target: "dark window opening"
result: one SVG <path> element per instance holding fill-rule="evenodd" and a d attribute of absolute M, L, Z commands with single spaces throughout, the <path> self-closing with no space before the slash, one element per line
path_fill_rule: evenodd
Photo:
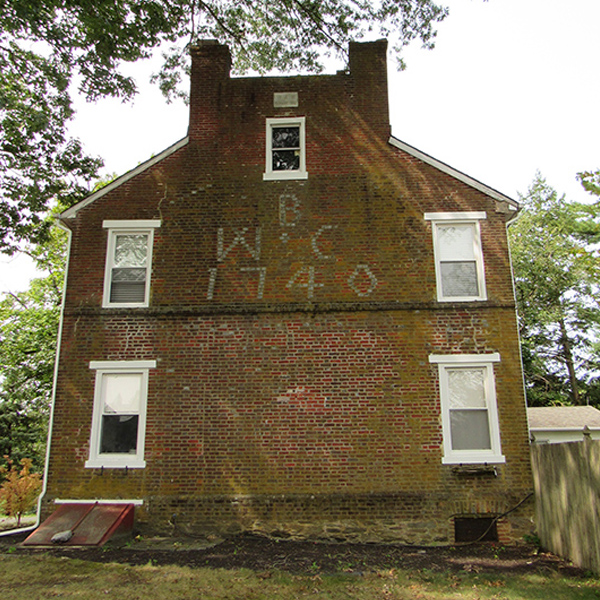
<path fill-rule="evenodd" d="M 109 454 L 113 453 L 124 454 L 135 454 L 137 449 L 138 425 L 139 415 L 104 415 L 102 419 L 102 425 L 100 449 L 100 454 Z"/>
<path fill-rule="evenodd" d="M 275 171 L 288 170 L 300 170 L 300 127 L 296 126 L 290 127 L 273 127 L 272 132 L 272 169 Z"/>
<path fill-rule="evenodd" d="M 454 518 L 455 534 L 455 542 L 466 542 L 489 541 L 493 542 L 498 541 L 497 523 L 495 519 L 490 517 L 464 517 L 464 518 Z"/>

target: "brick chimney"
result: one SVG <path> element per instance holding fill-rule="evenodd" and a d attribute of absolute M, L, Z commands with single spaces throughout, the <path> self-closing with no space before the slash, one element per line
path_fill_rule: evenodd
<path fill-rule="evenodd" d="M 363 116 L 386 140 L 390 133 L 387 73 L 387 40 L 383 39 L 377 41 L 364 43 L 350 42 L 349 47 L 349 66 L 350 74 L 354 82 L 354 104 Z"/>
<path fill-rule="evenodd" d="M 218 120 L 220 105 L 223 100 L 223 90 L 230 78 L 231 58 L 229 48 L 225 45 L 221 45 L 215 40 L 203 40 L 191 49 L 192 66 L 191 71 L 189 137 L 197 141 L 208 141 L 214 138 L 218 128 Z"/>

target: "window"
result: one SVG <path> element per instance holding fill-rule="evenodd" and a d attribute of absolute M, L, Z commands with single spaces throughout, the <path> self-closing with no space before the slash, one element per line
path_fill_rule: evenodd
<path fill-rule="evenodd" d="M 139 307 L 148 306 L 150 286 L 150 271 L 152 259 L 153 233 L 155 228 L 160 226 L 160 221 L 104 221 L 103 226 L 109 229 L 103 301 L 103 307 Z"/>
<path fill-rule="evenodd" d="M 430 363 L 438 364 L 444 451 L 443 464 L 474 463 L 504 463 L 505 459 L 501 452 L 493 364 L 500 361 L 500 356 L 495 353 L 487 355 L 430 355 L 429 359 Z"/>
<path fill-rule="evenodd" d="M 124 362 L 90 362 L 90 368 L 96 370 L 96 376 L 89 459 L 86 463 L 86 467 L 95 468 L 104 467 L 111 468 L 140 468 L 145 466 L 144 455 L 145 424 L 148 383 L 148 370 L 156 366 L 156 361 L 126 361 Z"/>
<path fill-rule="evenodd" d="M 486 299 L 483 258 L 481 246 L 479 221 L 486 218 L 486 212 L 464 213 L 425 213 L 425 220 L 432 220 L 432 226 L 437 284 L 437 296 L 439 301 L 469 301 Z"/>
<path fill-rule="evenodd" d="M 297 179 L 306 179 L 308 176 L 305 163 L 305 117 L 296 118 L 268 118 L 266 126 L 266 170 L 263 177 L 266 180 Z"/>

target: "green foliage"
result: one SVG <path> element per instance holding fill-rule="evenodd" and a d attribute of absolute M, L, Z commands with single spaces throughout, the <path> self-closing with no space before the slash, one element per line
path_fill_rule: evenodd
<path fill-rule="evenodd" d="M 600 362 L 598 356 L 598 342 L 600 338 L 600 318 L 599 289 L 600 263 L 597 243 L 600 239 L 600 207 L 596 204 L 569 202 L 560 196 L 538 175 L 523 200 L 522 212 L 509 231 L 515 278 L 521 338 L 528 402 L 530 406 L 570 403 L 579 404 L 598 401 Z"/>
<path fill-rule="evenodd" d="M 136 94 L 136 82 L 122 72 L 122 65 L 150 57 L 155 50 L 171 46 L 164 54 L 164 66 L 155 77 L 164 93 L 171 98 L 186 95 L 178 86 L 187 87 L 186 71 L 189 45 L 201 38 L 215 38 L 232 46 L 235 71 L 242 72 L 252 68 L 262 72 L 274 69 L 319 71 L 325 53 L 344 53 L 349 40 L 387 36 L 399 55 L 403 46 L 418 38 L 427 47 L 433 47 L 436 25 L 448 12 L 431 0 L 318 0 L 274 0 L 264 1 L 197 0 L 0 0 L 0 251 L 13 253 L 25 242 L 43 242 L 49 234 L 45 216 L 49 206 L 58 200 L 68 207 L 84 197 L 102 162 L 85 155 L 79 140 L 68 137 L 66 130 L 73 113 L 71 95 L 75 87 L 91 101 L 108 95 L 128 100 Z"/>
<path fill-rule="evenodd" d="M 67 136 L 66 127 L 73 114 L 68 89 L 70 75 L 68 67 L 55 58 L 37 54 L 19 44 L 20 40 L 10 39 L 6 31 L 1 31 L 4 26 L 4 18 L 0 18 L 0 39 L 0 250 L 11 253 L 20 247 L 23 240 L 34 243 L 47 238 L 49 224 L 44 219 L 50 203 L 58 201 L 68 206 L 81 199 L 89 191 L 85 185 L 95 175 L 102 162 L 84 155 L 80 142 Z"/>
<path fill-rule="evenodd" d="M 66 241 L 66 233 L 54 227 L 49 233 L 50 237 L 46 244 L 36 247 L 30 253 L 45 276 L 32 281 L 28 290 L 17 294 L 7 294 L 0 302 L 0 456 L 7 455 L 16 462 L 26 457 L 32 458 L 34 471 L 43 469 L 48 415 L 52 389 L 56 344 L 61 303 Z"/>
<path fill-rule="evenodd" d="M 578 173 L 577 177 L 583 187 L 591 194 L 600 197 L 600 169 L 594 171 L 589 171 Z"/>
<path fill-rule="evenodd" d="M 8 468 L 4 467 L 0 467 L 0 475 L 4 476 L 4 481 L 0 487 L 0 506 L 6 515 L 17 519 L 17 527 L 20 526 L 21 518 L 24 514 L 33 508 L 42 486 L 40 473 L 31 473 L 31 459 L 24 458 L 20 461 L 21 469 L 16 466 L 12 460 L 8 459 Z"/>

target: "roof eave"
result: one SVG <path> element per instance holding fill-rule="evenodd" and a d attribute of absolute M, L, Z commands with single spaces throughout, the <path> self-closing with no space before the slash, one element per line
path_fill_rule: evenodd
<path fill-rule="evenodd" d="M 73 218 L 77 215 L 78 211 L 84 208 L 98 199 L 122 185 L 134 177 L 142 173 L 168 157 L 189 143 L 189 138 L 185 137 L 161 152 L 116 179 L 96 192 L 61 213 L 57 218 L 62 221 Z"/>
<path fill-rule="evenodd" d="M 516 212 L 519 208 L 519 204 L 515 200 L 450 166 L 443 162 L 390 135 L 389 143 L 393 146 L 451 176 L 498 201 L 507 203 Z"/>

